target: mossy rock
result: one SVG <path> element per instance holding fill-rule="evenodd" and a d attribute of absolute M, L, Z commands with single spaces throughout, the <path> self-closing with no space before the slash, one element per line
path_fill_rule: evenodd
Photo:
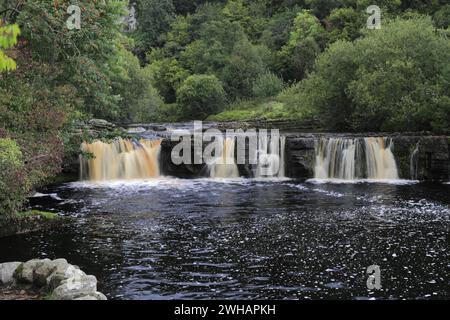
<path fill-rule="evenodd" d="M 24 234 L 49 228 L 60 224 L 67 221 L 68 218 L 59 216 L 58 214 L 50 212 L 35 210 L 30 210 L 28 211 L 15 213 L 14 215 L 0 218 L 0 237 L 2 237 L 20 234 Z"/>

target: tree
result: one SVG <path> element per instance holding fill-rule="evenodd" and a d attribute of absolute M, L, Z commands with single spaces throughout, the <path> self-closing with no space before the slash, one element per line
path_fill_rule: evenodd
<path fill-rule="evenodd" d="M 248 40 L 245 39 L 236 43 L 234 50 L 228 58 L 226 64 L 221 73 L 220 77 L 224 85 L 226 93 L 227 92 L 231 99 L 242 98 L 247 98 L 253 96 L 253 84 L 259 76 L 266 72 L 270 52 L 268 48 L 264 46 L 256 46 L 251 44 Z"/>
<path fill-rule="evenodd" d="M 329 33 L 329 40 L 331 43 L 337 40 L 354 40 L 360 36 L 360 31 L 365 25 L 365 16 L 351 7 L 347 8 L 342 8 L 334 9 L 326 19 L 327 29 Z"/>
<path fill-rule="evenodd" d="M 115 95 L 120 97 L 120 113 L 118 118 L 122 121 L 139 122 L 154 121 L 157 116 L 156 113 L 163 103 L 157 91 L 152 84 L 153 78 L 149 68 L 141 68 L 138 58 L 126 49 L 126 38 L 121 41 L 118 41 L 117 46 L 118 49 L 116 55 L 112 57 L 110 62 L 111 68 L 109 76 L 111 80 L 112 92 Z"/>
<path fill-rule="evenodd" d="M 450 25 L 450 5 L 448 4 L 444 6 L 443 6 L 437 11 L 433 14 L 433 19 L 437 28 L 447 29 Z"/>
<path fill-rule="evenodd" d="M 325 126 L 330 129 L 343 130 L 441 130 L 449 127 L 448 117 L 441 117 L 448 111 L 450 74 L 448 66 L 450 59 L 450 40 L 437 34 L 429 17 L 417 17 L 406 20 L 400 19 L 386 22 L 381 30 L 366 30 L 362 39 L 355 42 L 339 41 L 333 44 L 322 54 L 318 57 L 314 72 L 298 86 L 298 106 L 316 109 Z"/>
<path fill-rule="evenodd" d="M 13 213 L 22 206 L 26 192 L 26 188 L 24 184 L 24 176 L 22 172 L 24 167 L 22 153 L 18 145 L 14 140 L 7 138 L 0 138 L 0 217 L 3 215 L 8 215 Z"/>
<path fill-rule="evenodd" d="M 254 81 L 252 90 L 254 96 L 260 98 L 264 98 L 274 96 L 281 92 L 284 86 L 283 80 L 273 73 L 271 72 L 266 72 L 266 73 L 259 75 L 257 79 Z"/>
<path fill-rule="evenodd" d="M 165 58 L 156 60 L 149 64 L 146 68 L 151 76 L 153 85 L 159 92 L 163 97 L 166 103 L 174 103 L 176 100 L 176 91 L 184 80 L 189 76 L 189 72 L 180 66 L 178 60 L 171 58 Z"/>
<path fill-rule="evenodd" d="M 136 7 L 138 28 L 136 31 L 135 35 L 137 42 L 137 46 L 141 52 L 146 52 L 151 48 L 160 46 L 165 42 L 164 35 L 170 30 L 170 26 L 175 16 L 175 9 L 172 0 L 139 0 Z"/>
<path fill-rule="evenodd" d="M 4 71 L 8 71 L 16 69 L 16 64 L 14 60 L 6 55 L 1 49 L 8 49 L 13 47 L 17 42 L 17 38 L 20 33 L 20 29 L 16 24 L 4 26 L 1 26 L 0 22 L 0 72 Z"/>
<path fill-rule="evenodd" d="M 221 111 L 225 103 L 225 93 L 219 79 L 213 75 L 192 75 L 185 80 L 177 91 L 177 101 L 182 111 L 183 116 L 189 119 L 197 119 L 204 120 L 210 115 Z"/>
<path fill-rule="evenodd" d="M 304 78 L 307 73 L 311 71 L 315 61 L 316 56 L 322 51 L 326 43 L 326 33 L 319 20 L 308 11 L 303 10 L 297 14 L 294 23 L 293 31 L 290 34 L 289 42 L 284 46 L 279 54 L 281 65 L 281 71 L 285 79 L 290 80 L 300 80 Z"/>

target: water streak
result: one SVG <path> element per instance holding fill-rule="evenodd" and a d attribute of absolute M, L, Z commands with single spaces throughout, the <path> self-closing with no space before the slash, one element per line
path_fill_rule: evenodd
<path fill-rule="evenodd" d="M 227 137 L 223 143 L 223 147 L 216 156 L 216 158 L 214 162 L 208 166 L 209 168 L 211 178 L 235 178 L 239 177 L 239 173 L 238 168 L 235 162 L 235 156 L 234 158 L 235 150 L 235 137 L 231 138 Z"/>

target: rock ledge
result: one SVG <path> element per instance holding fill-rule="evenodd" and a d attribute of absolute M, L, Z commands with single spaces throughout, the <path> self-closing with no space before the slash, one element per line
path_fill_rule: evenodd
<path fill-rule="evenodd" d="M 107 300 L 105 295 L 97 291 L 97 280 L 95 276 L 91 275 L 87 275 L 77 266 L 69 264 L 66 259 L 57 259 L 53 260 L 47 259 L 33 259 L 26 262 L 9 262 L 0 264 L 0 286 L 11 288 L 31 288 L 40 290 L 45 297 L 50 300 Z"/>

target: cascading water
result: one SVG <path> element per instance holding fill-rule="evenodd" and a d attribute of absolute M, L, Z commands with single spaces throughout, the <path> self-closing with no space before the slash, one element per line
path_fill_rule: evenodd
<path fill-rule="evenodd" d="M 87 158 L 80 155 L 80 175 L 82 180 L 88 180 L 97 181 L 123 179 L 137 179 L 157 177 L 160 175 L 159 164 L 160 140 L 146 140 L 134 141 L 118 139 L 110 143 L 105 143 L 101 141 L 96 141 L 92 143 L 82 143 L 81 150 L 85 153 L 91 154 L 93 158 Z"/>
<path fill-rule="evenodd" d="M 419 169 L 419 144 L 417 144 L 414 150 L 411 155 L 410 160 L 410 175 L 412 180 L 417 180 L 419 175 L 418 171 Z"/>
<path fill-rule="evenodd" d="M 395 159 L 391 149 L 392 145 L 392 140 L 380 137 L 371 137 L 367 138 L 322 138 L 316 142 L 316 154 L 315 179 L 332 179 L 353 180 L 363 178 L 378 180 L 394 180 L 399 178 Z"/>
<path fill-rule="evenodd" d="M 285 177 L 285 141 L 286 141 L 284 136 L 276 137 L 271 137 L 269 144 L 267 140 L 267 136 L 261 135 L 259 141 L 258 160 L 258 164 L 255 175 L 257 178 L 270 177 L 278 177 L 280 178 Z"/>
<path fill-rule="evenodd" d="M 239 173 L 238 168 L 236 164 L 234 155 L 235 151 L 235 137 L 231 138 L 226 138 L 223 143 L 223 147 L 220 153 L 216 157 L 212 164 L 208 165 L 211 178 L 235 178 L 239 177 Z"/>

